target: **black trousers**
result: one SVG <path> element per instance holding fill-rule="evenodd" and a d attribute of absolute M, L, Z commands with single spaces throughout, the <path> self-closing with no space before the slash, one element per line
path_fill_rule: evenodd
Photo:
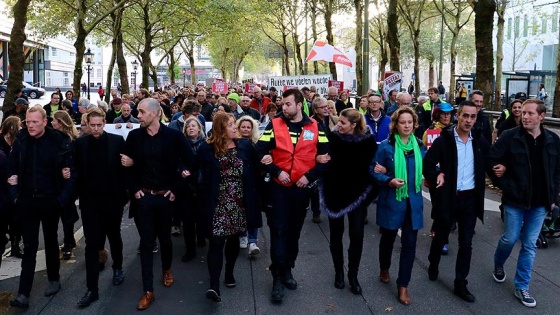
<path fill-rule="evenodd" d="M 234 235 L 232 236 L 212 236 L 210 239 L 207 257 L 208 261 L 208 268 L 210 279 L 210 287 L 218 292 L 219 292 L 219 287 L 220 277 L 224 260 L 224 251 L 225 253 L 225 262 L 226 268 L 225 272 L 233 274 L 234 267 L 240 250 L 239 245 L 239 235 Z"/>
<path fill-rule="evenodd" d="M 0 211 L 0 248 L 2 252 L 3 253 L 7 243 L 8 243 L 8 238 L 7 240 L 6 234 L 8 231 L 8 224 L 10 221 L 10 213 L 4 209 L 3 209 L 1 210 Z M 0 267 L 1 265 L 1 261 L 2 259 L 0 257 Z"/>
<path fill-rule="evenodd" d="M 186 254 L 189 255 L 193 254 L 196 255 L 197 232 L 196 227 L 196 223 L 198 215 L 198 206 L 197 202 L 192 194 L 188 191 L 184 191 L 176 198 L 178 198 L 175 202 L 179 212 L 180 219 L 183 224 L 183 236 L 186 248 Z"/>
<path fill-rule="evenodd" d="M 471 195 L 462 197 L 456 197 L 450 211 L 454 211 L 457 220 L 458 232 L 458 242 L 459 244 L 456 262 L 455 275 L 455 281 L 465 281 L 470 271 L 470 265 L 472 253 L 472 240 L 477 219 L 477 212 L 475 206 L 476 193 L 472 193 Z M 450 231 L 450 223 L 435 219 L 434 224 L 435 237 L 432 240 L 429 256 L 430 265 L 438 268 L 441 257 L 441 249 L 448 239 Z"/>
<path fill-rule="evenodd" d="M 348 250 L 348 275 L 355 276 L 357 275 L 361 259 L 363 247 L 364 226 L 367 210 L 367 205 L 366 205 L 348 213 L 348 227 L 350 242 Z M 343 242 L 342 242 L 344 231 L 344 216 L 334 219 L 329 217 L 330 241 L 330 249 L 336 273 L 343 272 L 344 257 L 343 256 Z"/>
<path fill-rule="evenodd" d="M 171 268 L 172 256 L 172 250 L 171 231 L 173 212 L 173 203 L 166 197 L 158 195 L 145 194 L 143 197 L 135 201 L 137 208 L 134 218 L 140 237 L 140 256 L 142 272 L 143 291 L 148 291 L 153 292 L 153 245 L 157 237 L 159 241 L 161 254 L 162 270 L 167 270 Z"/>
<path fill-rule="evenodd" d="M 36 258 L 39 242 L 39 228 L 42 223 L 42 227 L 44 240 L 47 272 L 48 281 L 59 281 L 60 276 L 59 273 L 60 264 L 57 232 L 61 208 L 54 197 L 34 198 L 21 196 L 17 201 L 16 206 L 17 211 L 19 212 L 24 246 L 24 254 L 22 259 L 19 289 L 18 293 L 29 297 L 30 295 L 35 274 Z"/>
<path fill-rule="evenodd" d="M 99 250 L 101 242 L 107 237 L 109 241 L 113 263 L 112 269 L 122 269 L 123 257 L 123 244 L 121 236 L 121 227 L 123 208 L 118 205 L 112 204 L 108 202 L 83 202 L 80 206 L 86 246 L 85 249 L 86 271 L 86 284 L 89 291 L 98 292 L 99 266 L 98 268 L 99 256 Z"/>
<path fill-rule="evenodd" d="M 271 255 L 272 262 L 270 268 L 270 272 L 279 271 L 285 271 L 295 267 L 295 262 L 299 252 L 299 240 L 301 231 L 306 214 L 306 209 L 310 201 L 309 192 L 307 188 L 299 188 L 294 185 L 290 187 L 285 187 L 274 182 L 271 186 L 272 190 L 272 208 L 267 213 L 267 223 L 270 229 Z"/>

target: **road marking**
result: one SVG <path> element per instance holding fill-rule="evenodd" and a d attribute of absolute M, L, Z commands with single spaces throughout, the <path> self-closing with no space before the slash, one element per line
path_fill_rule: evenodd
<path fill-rule="evenodd" d="M 2 265 L 0 269 L 0 281 L 11 278 L 20 276 L 21 270 L 21 259 L 13 257 L 5 257 L 10 254 L 10 250 L 7 250 L 2 256 Z M 41 250 L 37 252 L 36 265 L 35 272 L 46 270 L 46 266 L 45 251 Z M 74 233 L 74 237 L 77 244 L 83 236 L 83 226 Z"/>

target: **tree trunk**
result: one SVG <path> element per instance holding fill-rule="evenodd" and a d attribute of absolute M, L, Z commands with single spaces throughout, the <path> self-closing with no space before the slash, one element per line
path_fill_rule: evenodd
<path fill-rule="evenodd" d="M 112 50 L 111 57 L 107 71 L 107 77 L 106 81 L 105 88 L 106 93 L 105 94 L 104 100 L 108 105 L 110 101 L 111 92 L 110 94 L 112 84 L 113 74 L 117 51 L 116 44 L 116 38 L 113 38 L 112 43 Z"/>
<path fill-rule="evenodd" d="M 299 36 L 296 31 L 292 33 L 293 43 L 294 41 L 295 54 L 295 58 L 297 62 L 297 66 L 300 70 L 295 72 L 297 73 L 299 72 L 300 76 L 304 74 L 304 67 L 303 60 L 301 54 L 301 44 L 299 41 Z"/>
<path fill-rule="evenodd" d="M 356 13 L 356 19 L 355 50 L 356 54 L 355 65 L 355 72 L 356 76 L 357 90 L 359 95 L 364 95 L 367 91 L 367 87 L 364 88 L 362 78 L 364 70 L 362 65 L 363 61 L 362 54 L 364 38 L 363 30 L 364 26 L 362 18 L 363 14 L 364 6 L 361 0 L 354 0 L 354 5 Z M 366 52 L 365 56 L 366 58 L 369 56 L 369 52 Z M 369 34 L 365 34 L 365 36 L 369 36 Z M 364 1 L 369 2 L 369 0 Z M 367 9 L 367 6 L 364 8 Z M 365 22 L 368 23 L 368 21 Z"/>
<path fill-rule="evenodd" d="M 492 21 L 496 8 L 496 2 L 493 0 L 479 0 L 474 4 L 475 20 L 475 32 L 476 54 L 476 74 L 475 89 L 481 90 L 484 94 L 484 107 L 488 107 L 488 105 L 492 96 L 493 88 L 492 90 L 494 76 L 493 57 L 493 50 L 488 48 L 492 46 L 492 41 L 493 23 L 489 23 L 488 21 Z"/>
<path fill-rule="evenodd" d="M 428 85 L 430 88 L 434 86 L 435 72 L 434 61 L 435 60 L 431 59 L 427 62 L 429 62 L 429 79 L 428 77 L 429 82 Z M 420 81 L 417 78 L 416 82 Z"/>
<path fill-rule="evenodd" d="M 454 34 L 451 41 L 450 52 L 450 82 L 447 101 L 451 104 L 455 104 L 455 81 L 456 83 L 455 77 L 456 65 L 457 51 L 456 46 L 457 36 Z"/>
<path fill-rule="evenodd" d="M 419 78 L 420 78 L 419 72 L 420 64 L 419 66 L 420 60 L 420 42 L 419 37 L 420 33 L 419 29 L 414 32 L 413 38 L 414 58 L 414 75 L 416 79 L 414 80 L 415 90 L 416 91 L 420 91 L 420 82 Z M 429 86 L 431 87 L 433 83 L 433 76 L 432 78 L 431 76 Z M 433 67 L 433 63 L 430 63 L 430 66 Z M 430 76 L 433 74 L 430 70 Z"/>
<path fill-rule="evenodd" d="M 387 14 L 388 15 L 387 22 L 388 31 L 387 32 L 387 41 L 389 45 L 390 55 L 390 69 L 393 71 L 400 71 L 400 44 L 398 36 L 398 25 L 397 4 L 397 0 L 389 0 L 389 4 Z"/>
<path fill-rule="evenodd" d="M 326 37 L 327 43 L 333 46 L 334 46 L 334 37 L 332 27 L 332 2 L 331 4 L 329 0 L 327 5 L 325 7 L 325 13 L 324 15 L 325 19 Z M 332 80 L 337 80 L 337 73 L 336 66 L 334 62 L 329 62 L 329 66 L 330 72 L 332 76 Z"/>
<path fill-rule="evenodd" d="M 130 90 L 128 74 L 127 68 L 128 69 L 126 61 L 124 54 L 122 33 L 119 31 L 117 38 L 117 65 L 119 73 L 122 94 L 130 94 Z M 122 15 L 121 18 L 122 20 Z"/>
<path fill-rule="evenodd" d="M 311 17 L 312 34 L 313 42 L 314 43 L 318 40 L 317 21 L 317 15 L 312 13 L 317 12 L 317 0 L 311 0 L 311 9 L 310 11 L 312 12 Z M 317 75 L 319 74 L 318 63 L 317 61 L 313 61 L 313 74 Z"/>
<path fill-rule="evenodd" d="M 191 73 L 191 82 L 194 86 L 196 84 L 196 80 L 197 80 L 196 76 L 196 72 L 194 54 L 194 49 L 188 51 L 188 57 Z"/>
<path fill-rule="evenodd" d="M 555 82 L 554 99 L 552 117 L 559 118 L 560 116 L 560 45 L 558 45 L 558 52 L 557 65 L 556 84 Z M 559 33 L 559 38 L 560 36 L 560 31 Z"/>
<path fill-rule="evenodd" d="M 493 110 L 500 110 L 502 98 L 501 99 L 502 81 L 502 73 L 503 51 L 504 31 L 505 21 L 504 17 L 505 11 L 507 4 L 508 0 L 501 0 L 501 1 L 497 9 L 498 20 L 497 25 L 497 32 L 496 39 L 497 43 L 496 60 L 496 67 L 495 98 L 494 106 Z M 506 106 L 509 104 L 505 104 Z"/>
<path fill-rule="evenodd" d="M 146 3 L 143 7 L 144 21 L 144 29 L 143 27 L 144 35 L 144 50 L 140 54 L 141 58 L 142 72 L 142 81 L 140 87 L 143 88 L 148 89 L 149 85 L 150 70 L 152 66 L 151 58 L 152 44 L 153 39 L 151 31 L 152 31 L 152 27 L 150 21 L 149 12 L 149 8 L 150 4 Z M 154 81 L 154 90 L 158 89 L 157 88 L 157 72 L 156 74 L 156 78 Z"/>
<path fill-rule="evenodd" d="M 9 79 L 6 94 L 3 105 L 3 111 L 5 112 L 13 108 L 15 102 L 9 101 L 15 99 L 15 90 L 21 87 L 21 82 L 23 81 L 23 77 L 25 57 L 23 53 L 24 49 L 24 43 L 26 39 L 26 34 L 21 30 L 25 29 L 27 22 L 27 13 L 30 2 L 30 0 L 18 0 L 13 7 L 13 15 L 14 21 L 10 36 L 10 41 L 8 45 L 9 67 Z"/>
<path fill-rule="evenodd" d="M 282 50 L 283 48 L 284 56 L 284 64 L 286 75 L 286 76 L 290 76 L 289 57 L 289 52 L 287 44 L 287 35 L 283 33 L 282 37 L 283 45 Z"/>
<path fill-rule="evenodd" d="M 87 36 L 87 34 L 82 24 L 78 20 L 77 24 L 82 27 L 78 27 L 78 33 L 75 41 L 74 46 L 76 50 L 75 65 L 74 71 L 73 86 L 74 95 L 80 95 L 80 83 L 83 73 L 83 57 L 86 49 L 85 45 L 85 41 Z M 88 92 L 90 90 L 90 86 L 88 84 L 87 88 Z M 87 83 L 87 77 L 86 80 Z"/>
<path fill-rule="evenodd" d="M 176 61 L 174 57 L 174 53 L 173 48 L 169 53 L 170 62 L 169 63 L 170 82 L 171 86 L 175 84 L 175 77 L 176 75 L 175 70 L 174 66 L 175 68 Z"/>

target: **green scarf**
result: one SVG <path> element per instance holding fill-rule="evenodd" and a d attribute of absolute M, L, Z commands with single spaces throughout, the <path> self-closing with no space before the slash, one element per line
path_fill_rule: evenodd
<path fill-rule="evenodd" d="M 421 191 L 422 177 L 422 155 L 418 143 L 413 135 L 410 136 L 407 144 L 404 144 L 399 134 L 395 134 L 395 152 L 394 156 L 395 170 L 395 178 L 403 179 L 406 183 L 401 187 L 396 189 L 396 197 L 399 202 L 404 198 L 408 198 L 407 167 L 405 159 L 405 152 L 414 151 L 415 167 L 415 189 L 417 193 Z"/>

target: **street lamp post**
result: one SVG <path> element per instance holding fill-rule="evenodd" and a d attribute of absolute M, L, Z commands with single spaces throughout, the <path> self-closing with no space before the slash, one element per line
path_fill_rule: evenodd
<path fill-rule="evenodd" d="M 185 87 L 186 83 L 186 77 L 187 69 L 185 69 L 187 68 L 183 69 L 183 87 Z"/>
<path fill-rule="evenodd" d="M 137 60 L 135 60 L 131 63 L 133 67 L 133 72 L 132 72 L 134 84 L 133 85 L 133 89 L 136 90 L 136 79 L 138 64 Z"/>
<path fill-rule="evenodd" d="M 91 66 L 93 60 L 94 54 L 95 53 L 92 53 L 90 48 L 88 48 L 86 52 L 85 54 L 84 52 L 84 60 L 87 66 L 86 68 L 87 72 L 87 97 L 89 101 L 90 99 L 90 71 L 94 69 Z"/>

